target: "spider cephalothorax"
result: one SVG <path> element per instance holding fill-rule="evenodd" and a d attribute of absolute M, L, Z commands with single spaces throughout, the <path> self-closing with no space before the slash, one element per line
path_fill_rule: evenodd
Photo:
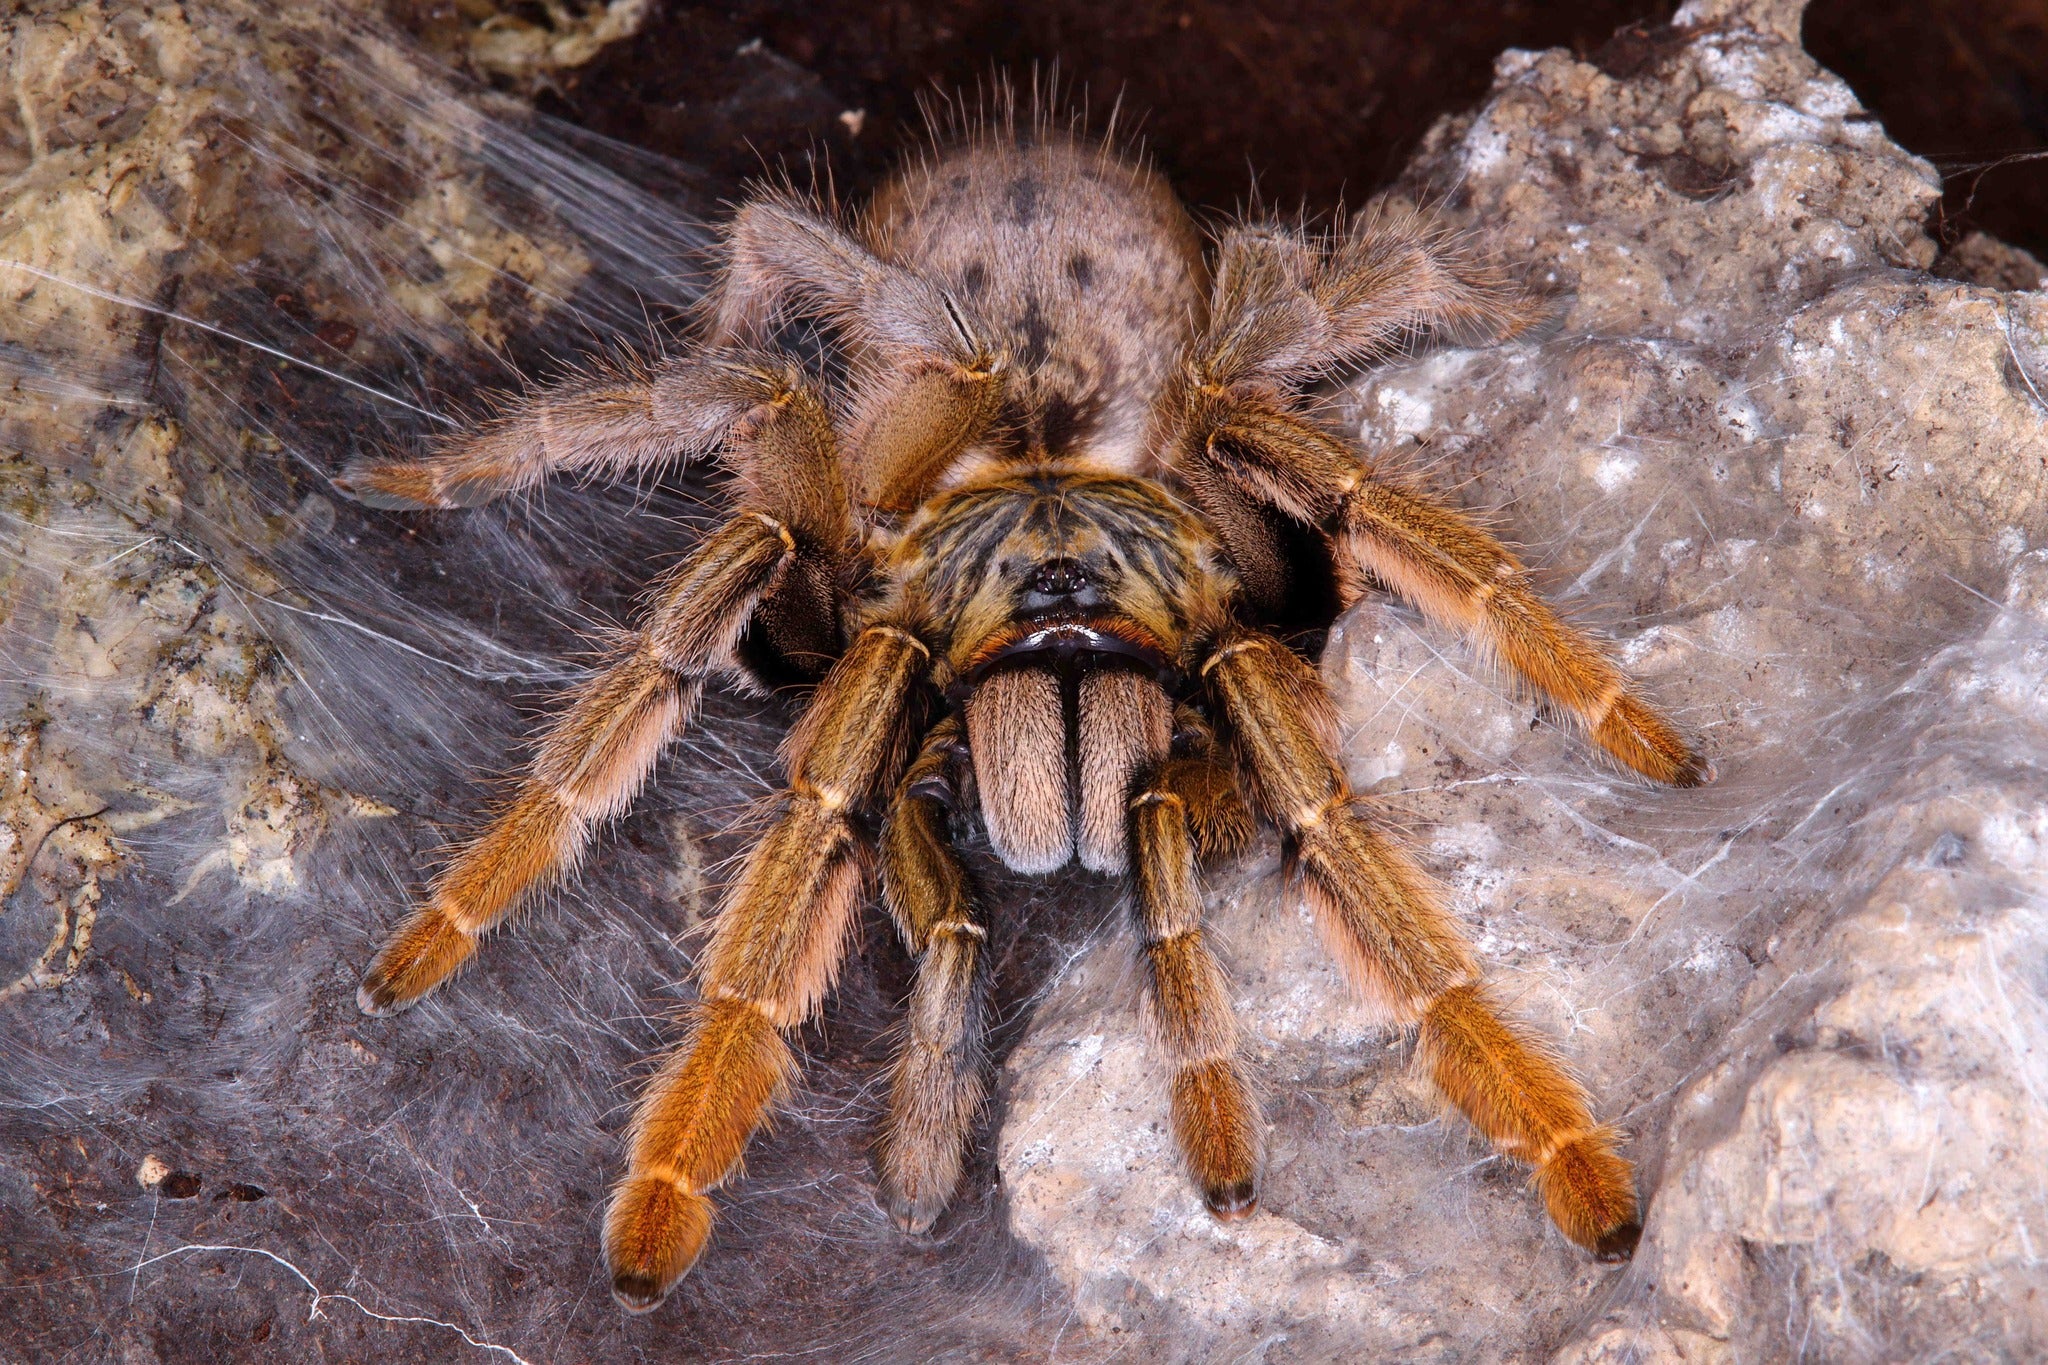
<path fill-rule="evenodd" d="M 832 983 L 872 867 L 917 967 L 881 1148 L 882 1202 L 906 1228 L 928 1228 L 952 1193 L 984 1087 L 978 1006 L 985 913 L 950 841 L 967 824 L 1015 870 L 1046 873 L 1072 862 L 1127 879 L 1179 1146 L 1211 1211 L 1229 1219 L 1253 1210 L 1263 1128 L 1240 1059 L 1224 971 L 1203 940 L 1198 866 L 1237 849 L 1260 817 L 1280 829 L 1327 946 L 1390 1021 L 1415 1027 L 1433 1080 L 1498 1149 L 1530 1164 L 1557 1226 L 1604 1257 L 1626 1257 L 1638 1236 L 1632 1171 L 1548 1047 L 1495 1008 L 1440 892 L 1343 777 L 1330 701 L 1315 670 L 1270 628 L 1381 587 L 1460 628 L 1623 764 L 1678 786 L 1706 780 L 1707 766 L 1590 640 L 1558 619 L 1500 543 L 1440 501 L 1382 478 L 1360 452 L 1314 422 L 1300 393 L 1313 380 L 1431 334 L 1497 340 L 1531 325 L 1542 311 L 1463 245 L 1414 212 L 1389 207 L 1320 235 L 1268 225 L 1230 226 L 1208 250 L 1162 180 L 1129 157 L 1075 136 L 1002 127 L 911 164 L 850 224 L 794 194 L 762 192 L 732 220 L 702 337 L 676 357 L 590 371 L 515 400 L 500 417 L 420 460 L 353 466 L 338 482 L 372 506 L 466 507 L 566 470 L 614 473 L 715 454 L 735 475 L 735 515 L 657 586 L 641 634 L 572 696 L 507 808 L 459 854 L 369 968 L 359 999 L 371 1014 L 405 1007 L 446 978 L 526 892 L 577 862 L 595 825 L 626 806 L 710 682 L 816 684 L 782 752 L 789 783 L 727 896 L 703 959 L 687 1037 L 642 1098 L 604 1236 L 616 1293 L 629 1308 L 651 1308 L 684 1274 L 709 1237 L 711 1201 L 795 1065 L 784 1035 L 814 1013 Z M 846 380 L 830 389 L 766 347 L 790 321 L 820 323 L 840 348 Z M 862 847 L 879 816 L 879 859 Z"/>

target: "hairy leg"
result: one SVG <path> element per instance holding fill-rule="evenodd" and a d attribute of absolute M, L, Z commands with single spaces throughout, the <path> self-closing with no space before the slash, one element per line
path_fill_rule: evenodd
<path fill-rule="evenodd" d="M 1332 370 L 1377 360 L 1419 335 L 1470 341 L 1505 339 L 1540 323 L 1549 311 L 1459 237 L 1410 208 L 1382 207 L 1322 237 L 1274 227 L 1240 226 L 1221 243 L 1209 327 L 1189 348 L 1182 378 L 1161 400 L 1160 446 L 1215 525 L 1256 599 L 1270 598 L 1284 571 L 1272 560 L 1274 532 L 1264 508 L 1330 536 L 1349 600 L 1362 593 L 1368 579 L 1383 583 L 1440 622 L 1460 628 L 1563 711 L 1619 761 L 1657 780 L 1688 787 L 1711 779 L 1711 769 L 1589 636 L 1561 620 L 1533 589 L 1526 571 L 1492 535 L 1440 501 L 1380 481 L 1356 452 L 1293 411 L 1299 387 Z"/>
<path fill-rule="evenodd" d="M 1350 791 L 1335 757 L 1334 717 L 1320 680 L 1309 666 L 1271 637 L 1244 634 L 1222 644 L 1203 669 L 1230 721 L 1264 810 L 1294 843 L 1298 867 L 1322 937 L 1352 979 L 1392 1020 L 1419 1025 L 1421 1052 L 1436 1085 L 1500 1152 L 1530 1164 L 1553 1221 L 1567 1237 L 1608 1259 L 1626 1259 L 1640 1235 L 1631 1166 L 1616 1152 L 1614 1131 L 1594 1124 L 1583 1089 L 1568 1076 L 1548 1042 L 1504 1017 L 1480 984 L 1469 947 L 1442 903 L 1441 891 L 1399 846 L 1380 831 L 1367 804 Z"/>
<path fill-rule="evenodd" d="M 907 362 L 902 369 L 865 383 L 856 391 L 849 426 L 861 455 L 863 502 L 885 511 L 909 512 L 926 499 L 936 483 L 967 448 L 987 435 L 999 413 L 1003 402 L 1003 373 L 999 361 L 982 349 L 963 357 L 937 356 Z"/>
<path fill-rule="evenodd" d="M 1219 799 L 1206 728 L 1190 734 L 1185 727 L 1200 721 L 1185 707 L 1180 742 L 1194 753 L 1174 759 L 1174 709 L 1156 680 L 1142 673 L 1107 669 L 1085 674 L 1079 685 L 1079 850 L 1083 864 L 1095 870 L 1128 874 L 1147 983 L 1147 1009 L 1154 1040 L 1171 1065 L 1171 1117 L 1176 1140 L 1208 1207 L 1218 1218 L 1235 1219 L 1251 1212 L 1264 1128 L 1237 1054 L 1237 1032 L 1225 975 L 1203 938 L 1195 827 L 1188 797 L 1209 805 L 1210 825 L 1228 824 L 1228 815 L 1213 808 Z"/>
<path fill-rule="evenodd" d="M 727 422 L 726 439 L 747 483 L 750 504 L 655 587 L 649 619 L 632 647 L 580 689 L 549 731 L 511 803 L 488 828 L 455 856 L 422 905 L 388 942 L 367 973 L 357 1001 L 367 1013 L 381 1013 L 411 1005 L 472 955 L 480 935 L 507 915 L 531 889 L 571 868 L 585 847 L 593 824 L 621 813 L 646 779 L 664 746 L 688 723 L 708 677 L 739 672 L 734 646 L 764 602 L 772 608 L 794 579 L 832 581 L 852 535 L 829 424 L 819 403 L 786 370 L 722 362 L 711 369 L 739 416 Z"/>
<path fill-rule="evenodd" d="M 1238 1055 L 1237 1027 L 1224 973 L 1202 937 L 1202 906 L 1189 813 L 1182 797 L 1164 780 L 1154 780 L 1130 804 L 1133 900 L 1148 986 L 1148 1004 L 1154 1039 L 1173 1067 L 1171 1118 L 1176 1141 L 1208 1208 L 1219 1219 L 1232 1220 L 1249 1215 L 1255 1207 L 1264 1125 Z"/>
<path fill-rule="evenodd" d="M 1220 973 L 1200 940 L 1194 859 L 1233 854 L 1250 836 L 1251 822 L 1226 755 L 1197 711 L 1184 705 L 1174 716 L 1170 741 L 1164 727 L 1165 707 L 1144 704 L 1145 678 L 1113 672 L 1093 675 L 1081 699 L 1082 751 L 1095 759 L 1081 774 L 1083 821 L 1111 795 L 1138 862 L 1138 918 L 1152 985 L 1151 1010 L 1175 1066 L 1176 1123 L 1192 1170 L 1221 1217 L 1249 1210 L 1260 1127 L 1238 1064 Z M 983 1098 L 977 965 L 983 934 L 972 914 L 972 891 L 946 839 L 944 812 L 948 765 L 965 737 L 951 717 L 936 728 L 903 783 L 883 836 L 884 893 L 910 950 L 920 955 L 907 1033 L 893 1076 L 890 1124 L 883 1145 L 884 1203 L 901 1224 L 915 1231 L 929 1227 L 956 1186 L 967 1132 Z M 1173 810 L 1171 818 L 1130 804 L 1132 777 L 1149 768 L 1142 801 Z"/>
<path fill-rule="evenodd" d="M 968 1134 L 985 1098 L 981 957 L 987 933 L 976 912 L 974 890 L 949 841 L 946 812 L 955 798 L 950 770 L 962 740 L 959 722 L 950 716 L 933 729 L 899 787 L 881 837 L 883 899 L 917 965 L 902 1041 L 891 1074 L 889 1112 L 880 1147 L 883 1205 L 906 1231 L 923 1232 L 930 1227 L 958 1187 Z"/>
<path fill-rule="evenodd" d="M 1209 326 L 1189 351 L 1189 369 L 1196 385 L 1221 390 L 1247 386 L 1273 392 L 1292 389 L 1333 370 L 1379 361 L 1421 335 L 1468 342 L 1504 340 L 1537 325 L 1549 315 L 1549 307 L 1520 288 L 1467 237 L 1447 230 L 1427 215 L 1403 206 L 1381 205 L 1321 235 L 1276 226 L 1244 225 L 1224 233 L 1219 246 Z"/>
<path fill-rule="evenodd" d="M 1292 517 L 1330 532 L 1349 601 L 1361 595 L 1368 575 L 1420 608 L 1430 619 L 1459 629 L 1583 728 L 1592 740 L 1626 766 L 1664 783 L 1688 787 L 1711 780 L 1712 769 L 1590 636 L 1564 622 L 1535 590 L 1526 570 L 1495 537 L 1443 502 L 1377 479 L 1351 448 L 1294 415 L 1247 400 L 1216 425 L 1208 442 L 1208 459 L 1224 477 Z"/>
<path fill-rule="evenodd" d="M 643 784 L 666 744 L 689 722 L 708 672 L 730 665 L 732 647 L 760 597 L 771 589 L 795 553 L 789 530 L 764 514 L 744 513 L 710 539 L 660 588 L 651 617 L 634 647 L 574 693 L 569 707 L 551 726 L 512 801 L 482 833 L 465 845 L 436 880 L 425 901 L 393 934 L 367 971 L 357 999 L 364 1013 L 381 1014 L 409 1007 L 474 954 L 480 936 L 501 921 L 529 892 L 572 867 L 586 846 L 592 825 L 623 810 Z"/>
<path fill-rule="evenodd" d="M 443 439 L 419 460 L 353 461 L 335 481 L 337 487 L 367 505 L 398 510 L 472 507 L 534 486 L 556 473 L 579 473 L 614 478 L 674 461 L 704 458 L 734 442 L 736 430 L 783 394 L 803 392 L 792 362 L 770 354 L 734 349 L 701 351 L 673 358 L 603 358 L 552 382 L 500 400 L 498 411 L 471 429 Z"/>
<path fill-rule="evenodd" d="M 603 1240 L 617 1298 L 634 1312 L 654 1308 L 694 1262 L 710 1234 L 711 1204 L 704 1194 L 726 1180 L 795 1065 L 782 1035 L 811 1017 L 835 978 L 865 880 L 859 840 L 850 816 L 869 805 L 900 766 L 907 699 L 930 665 L 928 648 L 901 628 L 879 624 L 863 631 L 815 694 L 785 753 L 791 783 L 780 799 L 781 816 L 748 858 L 724 903 L 703 963 L 690 1038 L 650 1083 L 631 1124 L 627 1172 L 612 1193 Z"/>
<path fill-rule="evenodd" d="M 1255 832 L 1254 820 L 1241 791 L 1232 757 L 1218 741 L 1208 721 L 1194 707 L 1184 704 L 1176 708 L 1170 754 L 1154 784 L 1154 789 L 1177 796 L 1186 812 L 1198 861 L 1206 863 L 1235 856 L 1249 843 Z"/>
<path fill-rule="evenodd" d="M 848 418 L 848 436 L 864 504 L 901 512 L 915 507 L 958 456 L 987 433 L 1001 409 L 1005 366 L 974 317 L 936 283 L 881 259 L 818 205 L 792 193 L 759 197 L 741 208 L 727 232 L 720 286 L 707 305 L 714 335 L 722 339 L 763 344 L 785 311 L 826 318 L 864 358 Z"/>

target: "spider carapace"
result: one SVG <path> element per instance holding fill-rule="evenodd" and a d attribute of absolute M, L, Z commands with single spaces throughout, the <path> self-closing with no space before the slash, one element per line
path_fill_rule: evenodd
<path fill-rule="evenodd" d="M 682 1278 L 710 1237 L 712 1200 L 796 1065 L 786 1035 L 820 1008 L 873 875 L 917 967 L 879 1148 L 881 1202 L 906 1229 L 927 1229 L 953 1193 L 985 1084 L 978 1009 L 986 914 L 953 843 L 976 829 L 1010 868 L 1044 874 L 1073 861 L 1124 880 L 1178 1147 L 1210 1211 L 1231 1220 L 1255 1210 L 1263 1127 L 1242 1060 L 1225 970 L 1204 940 L 1199 868 L 1241 846 L 1260 818 L 1278 828 L 1328 949 L 1391 1023 L 1414 1028 L 1433 1081 L 1498 1150 L 1526 1163 L 1559 1230 L 1604 1258 L 1626 1258 L 1640 1234 L 1632 1170 L 1548 1044 L 1496 1008 L 1440 888 L 1345 781 L 1330 699 L 1316 669 L 1275 628 L 1313 605 L 1387 590 L 1470 639 L 1620 763 L 1667 784 L 1704 782 L 1708 767 L 1590 638 L 1560 620 L 1498 541 L 1440 500 L 1390 479 L 1313 415 L 1309 386 L 1431 337 L 1473 342 L 1511 338 L 1546 313 L 1472 246 L 1416 212 L 1386 205 L 1323 231 L 1241 221 L 1205 240 L 1161 178 L 1130 155 L 1073 133 L 1000 121 L 910 163 L 851 218 L 791 191 L 759 191 L 731 219 L 699 333 L 672 357 L 597 366 L 507 402 L 498 416 L 418 459 L 351 466 L 338 484 L 374 507 L 464 508 L 567 471 L 617 476 L 682 459 L 717 458 L 731 473 L 732 517 L 654 587 L 639 634 L 568 699 L 507 806 L 453 860 L 370 966 L 358 999 L 370 1014 L 402 1009 L 444 980 L 523 897 L 582 858 L 594 827 L 624 809 L 711 683 L 757 688 L 794 675 L 816 684 L 782 751 L 787 784 L 716 917 L 681 1046 L 646 1087 L 605 1224 L 604 1253 L 620 1301 L 650 1309 Z M 818 326 L 841 358 L 829 382 L 768 347 L 802 324 Z"/>

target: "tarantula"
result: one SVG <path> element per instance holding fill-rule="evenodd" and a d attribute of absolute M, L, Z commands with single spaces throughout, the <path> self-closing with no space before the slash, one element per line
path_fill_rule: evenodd
<path fill-rule="evenodd" d="M 796 1067 L 786 1035 L 813 1015 L 832 985 L 878 849 L 882 897 L 916 965 L 879 1154 L 882 1204 L 905 1229 L 927 1230 L 953 1193 L 985 1086 L 979 1005 L 987 912 L 953 846 L 978 823 L 995 855 L 1018 872 L 1044 875 L 1069 863 L 1127 879 L 1156 1044 L 1171 1071 L 1171 1130 L 1210 1211 L 1231 1220 L 1254 1210 L 1263 1136 L 1220 963 L 1204 939 L 1199 867 L 1244 845 L 1258 815 L 1279 828 L 1327 949 L 1390 1022 L 1413 1027 L 1433 1081 L 1498 1150 L 1527 1164 L 1559 1230 L 1604 1259 L 1628 1258 L 1640 1234 L 1632 1169 L 1548 1044 L 1501 1013 L 1436 883 L 1345 781 L 1330 698 L 1315 668 L 1283 636 L 1379 587 L 1469 636 L 1627 768 L 1679 787 L 1708 781 L 1710 768 L 1593 640 L 1559 619 L 1513 554 L 1458 510 L 1393 480 L 1315 420 L 1304 390 L 1331 371 L 1370 364 L 1425 336 L 1505 340 L 1540 322 L 1547 307 L 1427 215 L 1389 205 L 1324 232 L 1239 221 L 1208 244 L 1160 175 L 1111 144 L 1040 125 L 986 127 L 899 170 L 851 220 L 790 189 L 757 191 L 730 219 L 699 338 L 680 355 L 599 366 L 510 401 L 498 416 L 416 460 L 352 464 L 337 484 L 374 508 L 467 508 L 567 471 L 614 476 L 714 456 L 735 476 L 733 516 L 655 587 L 639 634 L 570 697 L 506 808 L 456 856 L 368 968 L 358 1003 L 370 1015 L 406 1008 L 450 975 L 523 897 L 585 856 L 594 826 L 623 811 L 714 681 L 754 689 L 810 683 L 809 703 L 781 749 L 789 783 L 726 895 L 701 963 L 685 1042 L 646 1087 L 602 1237 L 617 1298 L 634 1311 L 659 1304 L 704 1249 L 719 1188 Z M 770 345 L 806 322 L 834 340 L 841 379 L 823 381 Z"/>

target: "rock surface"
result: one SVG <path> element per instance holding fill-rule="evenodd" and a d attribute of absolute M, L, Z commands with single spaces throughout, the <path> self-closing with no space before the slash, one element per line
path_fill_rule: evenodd
<path fill-rule="evenodd" d="M 1367 604 L 1340 624 L 1323 666 L 1344 704 L 1351 772 L 1425 848 L 1504 989 L 1565 1044 L 1606 1117 L 1630 1130 L 1650 1209 L 1639 1257 L 1623 1272 L 1591 1264 L 1547 1227 L 1524 1181 L 1437 1109 L 1402 1040 L 1375 1032 L 1320 952 L 1275 856 L 1218 876 L 1213 908 L 1270 1094 L 1272 1166 L 1254 1219 L 1218 1226 L 1177 1172 L 1124 944 L 1104 944 L 1060 982 L 1010 1061 L 1002 1165 L 1018 1235 L 1042 1248 L 1094 1331 L 1185 1340 L 1184 1358 L 1323 1359 L 1347 1351 L 1398 1359 L 1652 1360 L 2026 1358 L 2048 1348 L 2037 1237 L 2044 1221 L 2043 840 L 2048 828 L 2048 402 L 2042 297 L 1924 274 L 1938 253 L 1921 224 L 1939 183 L 1797 47 L 1797 4 L 1691 4 L 1665 30 L 1627 33 L 1595 57 L 1507 52 L 1484 107 L 1435 130 L 1405 182 L 1488 235 L 1567 300 L 1556 334 L 1541 343 L 1433 355 L 1372 375 L 1345 396 L 1366 448 L 1480 511 L 1525 548 L 1553 597 L 1607 630 L 1634 671 L 1706 744 L 1721 772 L 1715 787 L 1677 794 L 1618 779 L 1408 612 Z M 1995 286 L 2018 267 L 1972 244 Z"/>
<path fill-rule="evenodd" d="M 2048 309 L 2038 262 L 1979 238 L 1940 258 L 1922 223 L 1938 187 L 1798 46 L 1796 3 L 1701 2 L 1594 55 L 1505 53 L 1487 103 L 1432 134 L 1402 188 L 1487 233 L 1560 302 L 1545 340 L 1396 364 L 1338 395 L 1347 420 L 1388 464 L 1486 514 L 1713 753 L 1720 782 L 1683 794 L 1622 781 L 1404 610 L 1364 605 L 1334 631 L 1324 667 L 1344 706 L 1351 775 L 1413 833 L 1518 1010 L 1562 1039 L 1606 1118 L 1628 1129 L 1649 1205 L 1643 1249 L 1625 1270 L 1594 1264 L 1550 1232 L 1523 1181 L 1441 1114 L 1399 1039 L 1347 1001 L 1267 846 L 1214 876 L 1213 908 L 1275 1124 L 1260 1214 L 1217 1226 L 1176 1172 L 1123 936 L 1014 934 L 1002 957 L 1011 1012 L 999 1115 L 969 1195 L 932 1240 L 901 1239 L 872 1205 L 868 1142 L 903 964 L 877 920 L 823 1027 L 792 1119 L 756 1149 L 714 1253 L 662 1314 L 622 1319 L 596 1269 L 596 1217 L 636 1078 L 663 1044 L 717 867 L 745 838 L 734 813 L 771 783 L 777 705 L 720 701 L 584 882 L 504 936 L 460 985 L 398 1020 L 363 1021 L 351 1002 L 362 963 L 446 837 L 474 819 L 479 774 L 515 764 L 533 707 L 705 519 L 695 485 L 579 491 L 449 519 L 368 515 L 326 491 L 347 456 L 430 432 L 455 396 L 650 328 L 687 302 L 677 263 L 719 187 L 475 99 L 349 8 L 42 6 L 5 30 L 17 115 L 0 121 L 1 660 L 0 888 L 0 1361 L 19 1359 L 1120 1359 L 2010 1359 L 2048 1352 L 2044 914 L 2048 866 Z M 1082 879 L 1050 896 L 1009 889 L 1015 922 L 1109 916 L 1110 890 Z"/>

